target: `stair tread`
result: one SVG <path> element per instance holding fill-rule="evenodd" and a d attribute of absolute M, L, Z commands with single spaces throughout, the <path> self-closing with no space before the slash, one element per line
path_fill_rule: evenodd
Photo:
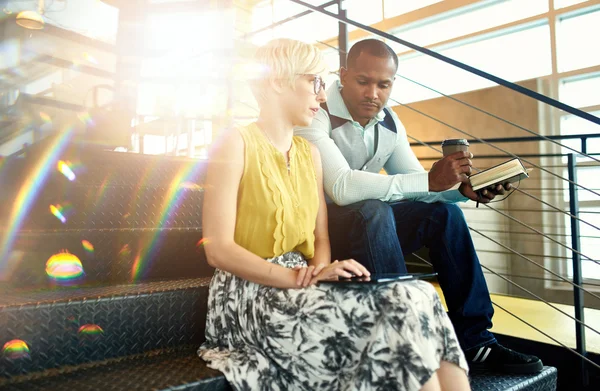
<path fill-rule="evenodd" d="M 177 290 L 191 289 L 208 286 L 210 282 L 211 277 L 196 278 L 176 280 L 145 282 L 130 284 L 103 286 L 88 286 L 73 288 L 64 288 L 59 290 L 46 288 L 35 290 L 26 289 L 20 290 L 12 288 L 6 289 L 0 289 L 0 310 L 12 307 L 20 307 L 28 305 L 52 304 L 62 302 L 67 302 L 83 300 L 108 299 L 118 297 L 135 296 L 159 292 L 165 292 Z"/>
<path fill-rule="evenodd" d="M 152 352 L 98 362 L 89 363 L 71 367 L 65 367 L 14 377 L 8 380 L 0 380 L 0 388 L 4 390 L 45 390 L 50 389 L 58 391 L 87 390 L 174 390 L 192 389 L 197 390 L 231 390 L 224 377 L 220 372 L 209 368 L 195 353 L 197 346 L 189 345 L 181 348 L 157 350 Z"/>
<path fill-rule="evenodd" d="M 14 377 L 8 380 L 0 380 L 0 388 L 8 390 L 35 390 L 50 389 L 60 391 L 108 389 L 147 390 L 183 390 L 187 389 L 204 390 L 231 390 L 223 374 L 210 368 L 195 354 L 196 346 L 187 345 L 179 348 L 159 350 L 131 356 L 50 370 Z M 497 391 L 504 390 L 519 391 L 555 390 L 557 371 L 554 367 L 544 367 L 543 371 L 536 375 L 507 375 L 480 371 L 472 373 L 470 380 L 473 391 Z"/>
<path fill-rule="evenodd" d="M 486 371 L 471 371 L 470 376 L 470 383 L 473 391 L 504 391 L 508 390 L 513 391 L 555 391 L 557 382 L 557 369 L 546 365 L 541 372 L 535 375 L 527 375 L 505 374 Z"/>

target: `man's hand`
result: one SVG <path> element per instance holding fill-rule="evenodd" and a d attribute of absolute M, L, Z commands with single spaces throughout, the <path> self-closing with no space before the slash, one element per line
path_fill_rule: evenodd
<path fill-rule="evenodd" d="M 472 164 L 471 159 L 473 155 L 469 152 L 460 151 L 447 156 L 436 162 L 434 164 L 429 172 L 429 191 L 438 192 L 448 190 L 458 183 L 462 182 L 463 184 L 468 183 Z"/>
<path fill-rule="evenodd" d="M 498 195 L 504 195 L 508 191 L 509 191 L 513 188 L 511 184 L 507 183 L 503 185 L 499 184 L 494 187 L 481 190 L 481 198 L 472 188 L 470 182 L 463 182 L 459 188 L 459 191 L 466 197 L 474 201 L 477 201 L 481 203 L 488 203 L 494 199 Z"/>

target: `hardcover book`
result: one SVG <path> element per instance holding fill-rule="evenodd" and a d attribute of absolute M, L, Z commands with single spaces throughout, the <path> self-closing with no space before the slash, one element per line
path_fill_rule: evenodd
<path fill-rule="evenodd" d="M 526 169 L 518 158 L 515 158 L 470 176 L 470 182 L 474 191 L 482 189 L 502 183 L 503 184 L 516 182 L 529 177 L 528 173 L 532 169 Z"/>

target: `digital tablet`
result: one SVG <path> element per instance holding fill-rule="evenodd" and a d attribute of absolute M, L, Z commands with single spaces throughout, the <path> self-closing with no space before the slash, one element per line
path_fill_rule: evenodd
<path fill-rule="evenodd" d="M 325 280 L 319 281 L 319 283 L 332 284 L 379 284 L 397 281 L 409 281 L 419 279 L 431 279 L 436 277 L 437 273 L 433 272 L 431 273 L 393 274 L 373 274 L 369 277 L 360 276 L 349 278 L 342 278 L 335 280 Z"/>

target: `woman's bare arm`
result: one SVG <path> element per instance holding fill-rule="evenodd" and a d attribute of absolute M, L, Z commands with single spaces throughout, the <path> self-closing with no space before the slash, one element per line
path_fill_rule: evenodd
<path fill-rule="evenodd" d="M 313 162 L 317 179 L 318 187 L 319 207 L 316 222 L 315 233 L 315 253 L 313 258 L 308 263 L 316 268 L 320 265 L 326 266 L 330 264 L 331 258 L 330 244 L 328 230 L 327 208 L 324 195 L 322 166 L 320 153 L 317 147 L 311 144 L 311 149 Z"/>

